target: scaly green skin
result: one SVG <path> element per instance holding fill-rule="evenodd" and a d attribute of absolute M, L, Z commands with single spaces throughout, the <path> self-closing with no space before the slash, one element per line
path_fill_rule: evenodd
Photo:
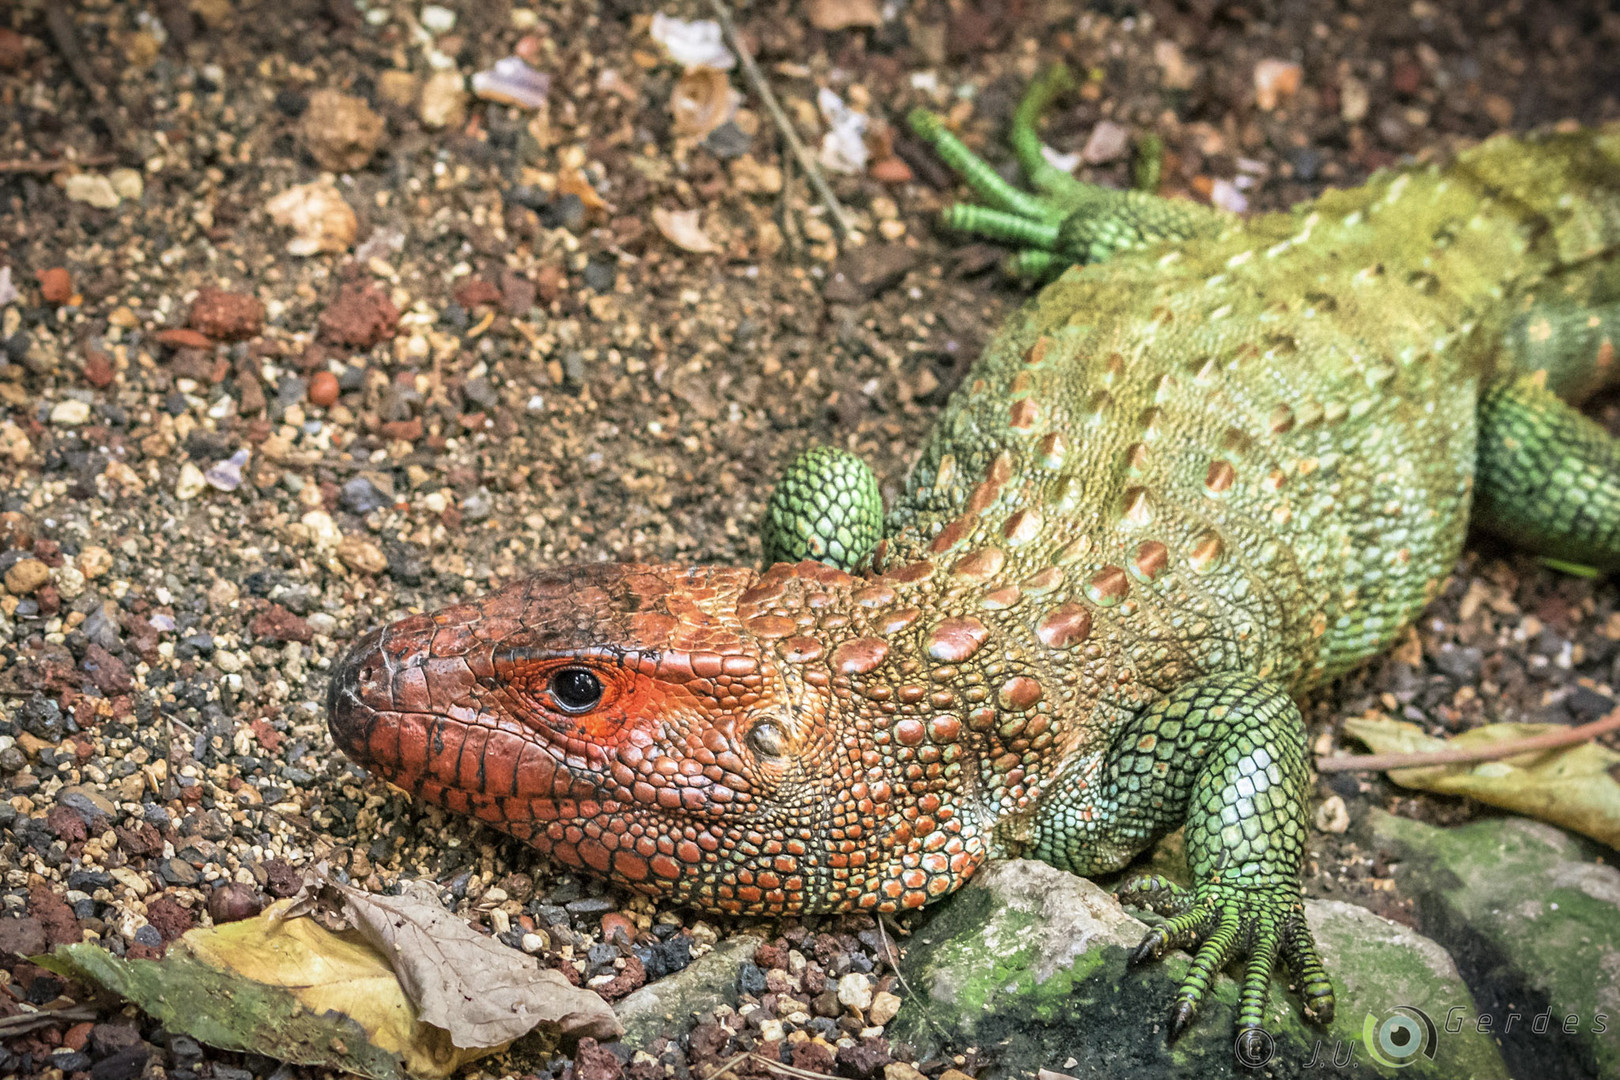
<path fill-rule="evenodd" d="M 1459 553 L 1476 487 L 1492 524 L 1550 552 L 1606 568 L 1620 565 L 1613 442 L 1536 383 L 1575 395 L 1606 381 L 1620 235 L 1620 130 L 1530 141 L 1490 140 L 1445 169 L 1386 174 L 1292 212 L 1243 220 L 1111 194 L 1036 172 L 1052 198 L 1113 218 L 1088 224 L 976 174 L 1003 214 L 977 220 L 1006 236 L 1008 215 L 1029 220 L 1057 263 L 1092 254 L 1096 237 L 1183 237 L 1066 272 L 1006 324 L 942 414 L 875 549 L 861 575 L 811 561 L 750 569 L 596 565 L 556 569 L 430 616 L 415 616 L 366 636 L 334 673 L 328 704 L 333 735 L 352 756 L 394 783 L 523 838 L 561 860 L 677 903 L 755 914 L 915 908 L 952 891 L 987 859 L 1026 853 L 1089 875 L 1117 870 L 1164 832 L 1185 824 L 1193 888 L 1183 893 L 1150 878 L 1123 891 L 1166 915 L 1139 953 L 1194 946 L 1197 956 L 1172 1012 L 1172 1035 L 1189 1023 L 1217 969 L 1246 956 L 1239 1029 L 1257 1040 L 1268 972 L 1278 958 L 1290 965 L 1308 1014 L 1330 1016 L 1333 995 L 1300 912 L 1307 783 L 1303 728 L 1292 694 L 1385 648 L 1435 592 Z M 821 517 L 813 464 L 791 477 L 799 521 Z M 927 119 L 919 125 L 950 159 L 952 142 Z"/>
<path fill-rule="evenodd" d="M 801 455 L 779 481 L 769 500 L 762 529 L 766 565 L 812 559 L 854 571 L 876 546 L 883 532 L 883 505 L 877 481 L 867 464 L 854 454 L 831 447 L 815 447 Z"/>

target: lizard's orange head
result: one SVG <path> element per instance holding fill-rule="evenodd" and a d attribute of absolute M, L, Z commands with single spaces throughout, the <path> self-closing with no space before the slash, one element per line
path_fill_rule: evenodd
<path fill-rule="evenodd" d="M 787 912 L 889 903 L 868 880 L 911 845 L 911 826 L 874 821 L 908 800 L 873 768 L 871 722 L 849 704 L 852 695 L 838 668 L 871 670 L 884 661 L 882 642 L 860 636 L 826 615 L 863 582 L 815 563 L 758 574 L 741 569 L 609 564 L 565 568 L 518 582 L 476 601 L 399 621 L 365 636 L 334 671 L 328 694 L 329 723 L 339 746 L 368 769 L 417 796 L 471 814 L 573 865 L 647 892 L 731 912 Z"/>

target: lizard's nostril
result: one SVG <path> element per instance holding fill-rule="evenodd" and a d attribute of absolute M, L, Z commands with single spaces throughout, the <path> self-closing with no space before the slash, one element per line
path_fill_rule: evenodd
<path fill-rule="evenodd" d="M 328 724 L 336 744 L 352 758 L 363 764 L 371 760 L 368 744 L 371 726 L 378 710 L 389 708 L 393 703 L 387 680 L 378 677 L 385 662 L 381 647 L 383 629 L 376 629 L 364 636 L 333 669 L 327 691 Z"/>

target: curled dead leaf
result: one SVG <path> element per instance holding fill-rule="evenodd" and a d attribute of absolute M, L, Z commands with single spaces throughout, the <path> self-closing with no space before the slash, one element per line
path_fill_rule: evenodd
<path fill-rule="evenodd" d="M 704 232 L 699 222 L 699 210 L 672 211 L 659 207 L 652 211 L 652 219 L 655 226 L 663 236 L 678 247 L 692 253 L 704 254 L 720 252 L 722 248 Z"/>
<path fill-rule="evenodd" d="M 699 66 L 688 69 L 677 81 L 670 94 L 670 108 L 673 120 L 673 130 L 678 135 L 702 139 L 734 116 L 741 102 L 741 95 L 732 87 L 726 73 L 711 67 Z"/>
<path fill-rule="evenodd" d="M 609 1006 L 596 993 L 572 986 L 559 972 L 478 932 L 439 904 L 431 886 L 395 897 L 375 896 L 331 881 L 319 871 L 299 895 L 277 903 L 254 918 L 185 933 L 160 960 L 125 960 L 91 944 L 64 946 L 35 963 L 126 998 L 174 1031 L 216 1047 L 265 1055 L 285 1062 L 346 1071 L 379 1080 L 437 1080 L 543 1026 L 558 1036 L 612 1039 L 623 1031 Z M 320 895 L 337 896 L 342 911 L 328 910 L 316 901 Z"/>
<path fill-rule="evenodd" d="M 614 208 L 602 197 L 579 170 L 570 168 L 559 171 L 556 190 L 558 195 L 575 194 L 585 207 L 587 214 L 596 220 L 603 220 Z"/>

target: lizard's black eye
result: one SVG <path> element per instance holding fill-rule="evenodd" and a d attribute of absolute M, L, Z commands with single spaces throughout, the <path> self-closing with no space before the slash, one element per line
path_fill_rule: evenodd
<path fill-rule="evenodd" d="M 550 678 L 549 689 L 551 698 L 564 712 L 575 714 L 587 712 L 600 703 L 603 695 L 603 687 L 598 678 L 588 669 L 576 667 L 560 669 Z"/>
<path fill-rule="evenodd" d="M 782 757 L 786 751 L 785 740 L 780 728 L 776 724 L 766 721 L 758 724 L 748 732 L 747 740 L 752 749 L 761 755 L 773 757 Z"/>

